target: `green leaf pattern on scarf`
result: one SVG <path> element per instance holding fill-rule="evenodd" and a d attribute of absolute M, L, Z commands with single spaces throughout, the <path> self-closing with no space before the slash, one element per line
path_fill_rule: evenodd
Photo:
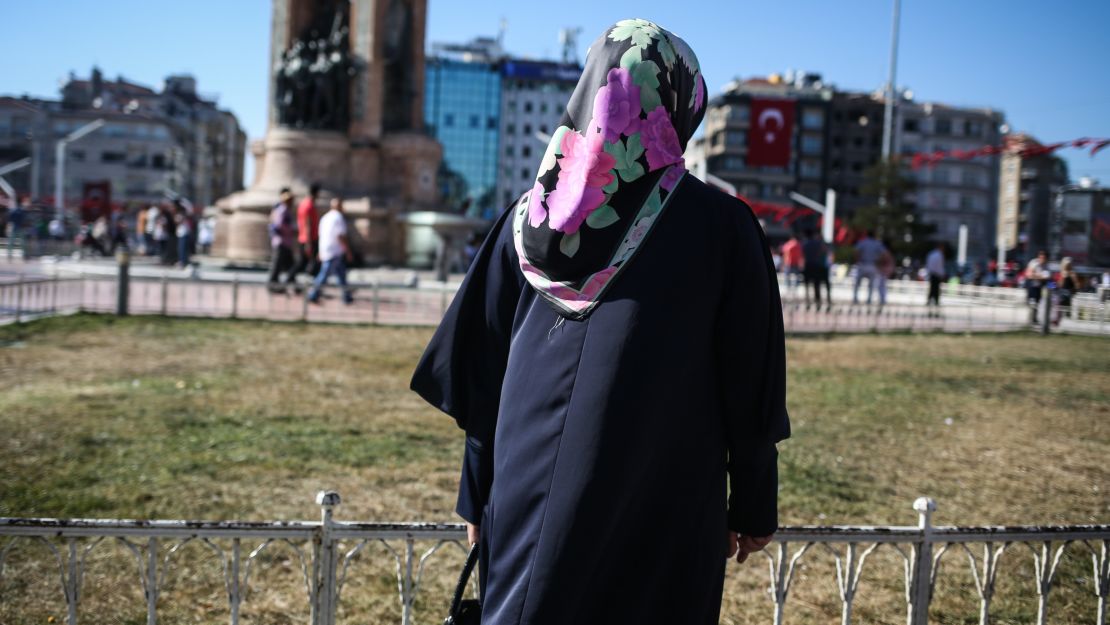
<path fill-rule="evenodd" d="M 581 240 L 580 232 L 576 232 L 568 235 L 564 235 L 560 241 L 559 248 L 561 253 L 568 257 L 571 257 L 575 256 L 580 246 Z"/>
<path fill-rule="evenodd" d="M 644 48 L 648 47 L 653 40 L 662 39 L 662 33 L 656 25 L 643 19 L 631 19 L 618 22 L 609 35 L 610 39 L 618 42 L 631 39 L 632 45 Z"/>
<path fill-rule="evenodd" d="M 586 219 L 586 224 L 592 228 L 597 229 L 603 229 L 619 221 L 619 216 L 613 208 L 609 204 L 604 204 L 589 215 Z"/>
<path fill-rule="evenodd" d="M 604 147 L 605 151 L 615 158 L 616 164 L 613 170 L 617 173 L 624 182 L 631 182 L 643 176 L 645 172 L 642 164 L 636 161 L 642 156 L 644 152 L 639 133 L 635 133 L 624 142 L 619 140 L 613 143 L 606 143 Z"/>
<path fill-rule="evenodd" d="M 662 104 L 658 90 L 660 83 L 658 76 L 660 70 L 654 61 L 642 61 L 634 66 L 631 71 L 634 83 L 640 87 L 641 105 L 644 111 L 652 111 Z"/>

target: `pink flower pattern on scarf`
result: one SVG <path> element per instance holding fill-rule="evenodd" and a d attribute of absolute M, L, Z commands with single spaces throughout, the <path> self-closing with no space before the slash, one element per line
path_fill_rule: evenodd
<path fill-rule="evenodd" d="M 603 136 L 599 133 L 590 133 L 589 139 L 575 132 L 571 131 L 564 134 L 561 145 L 562 157 L 558 162 L 560 167 L 556 188 L 547 196 L 547 208 L 549 212 L 549 226 L 553 230 L 569 234 L 577 232 L 584 220 L 606 200 L 602 188 L 615 180 L 611 170 L 616 164 L 616 160 L 602 149 Z M 592 122 L 589 127 L 596 126 Z"/>
<path fill-rule="evenodd" d="M 623 67 L 609 69 L 607 77 L 607 84 L 597 91 L 593 104 L 594 122 L 603 134 L 606 142 L 611 143 L 617 142 L 622 134 L 628 136 L 637 131 L 640 125 L 641 99 L 640 87 L 634 84 L 631 73 Z"/>
<path fill-rule="evenodd" d="M 641 141 L 645 149 L 649 172 L 653 171 L 674 163 L 683 162 L 683 154 L 680 142 L 666 109 L 660 105 L 650 112 L 642 125 Z"/>
<path fill-rule="evenodd" d="M 547 217 L 548 213 L 543 206 L 544 187 L 537 181 L 536 181 L 530 193 L 528 208 L 529 225 L 534 228 L 539 227 Z"/>

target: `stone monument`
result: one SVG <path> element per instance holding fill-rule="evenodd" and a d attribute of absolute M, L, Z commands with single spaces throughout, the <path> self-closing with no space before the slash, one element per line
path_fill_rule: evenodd
<path fill-rule="evenodd" d="M 402 264 L 405 259 L 402 215 L 439 208 L 435 176 L 442 157 L 442 146 L 425 132 L 423 121 L 424 32 L 427 0 L 273 0 L 269 122 L 265 138 L 250 145 L 256 163 L 254 179 L 249 188 L 220 200 L 213 255 L 235 264 L 264 262 L 269 257 L 268 216 L 282 187 L 289 187 L 302 198 L 312 183 L 320 182 L 326 195 L 343 197 L 348 218 L 353 227 L 352 245 L 364 262 Z"/>

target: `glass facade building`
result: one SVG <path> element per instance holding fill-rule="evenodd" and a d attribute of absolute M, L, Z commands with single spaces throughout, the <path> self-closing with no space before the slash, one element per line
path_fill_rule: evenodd
<path fill-rule="evenodd" d="M 425 125 L 444 147 L 444 160 L 439 177 L 443 198 L 448 207 L 465 211 L 470 215 L 487 217 L 494 214 L 498 167 L 499 117 L 501 102 L 501 73 L 496 62 L 458 60 L 433 56 L 426 61 Z"/>

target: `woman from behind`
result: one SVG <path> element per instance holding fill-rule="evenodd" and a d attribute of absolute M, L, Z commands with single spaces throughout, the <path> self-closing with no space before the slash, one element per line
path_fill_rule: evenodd
<path fill-rule="evenodd" d="M 768 246 L 752 211 L 739 200 L 710 188 L 685 172 L 682 153 L 705 113 L 706 89 L 695 54 L 678 36 L 646 20 L 625 20 L 607 29 L 591 46 L 583 73 L 543 159 L 533 187 L 503 213 L 479 251 L 457 295 L 417 367 L 411 387 L 467 431 L 457 508 L 481 550 L 482 624 L 581 625 L 624 623 L 717 624 L 727 556 L 742 559 L 766 545 L 777 526 L 777 442 L 790 435 L 785 402 L 785 353 L 779 292 Z"/>

